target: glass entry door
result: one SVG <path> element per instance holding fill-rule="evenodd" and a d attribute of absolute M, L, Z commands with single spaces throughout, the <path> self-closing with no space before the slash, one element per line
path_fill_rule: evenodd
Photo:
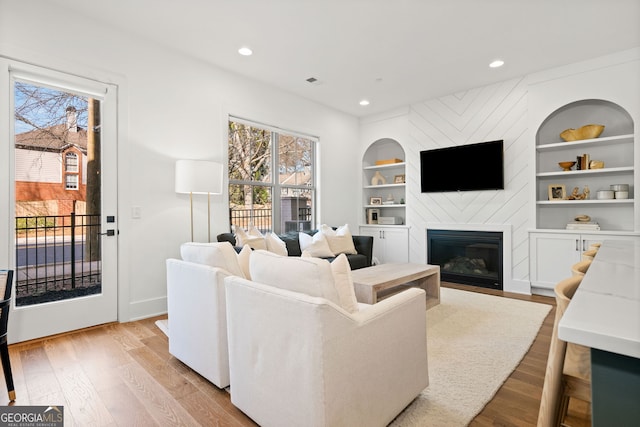
<path fill-rule="evenodd" d="M 9 265 L 15 270 L 15 296 L 9 334 L 9 341 L 17 342 L 117 320 L 117 270 L 116 175 L 115 88 L 109 86 L 19 64 L 6 63 L 6 77 L 11 88 L 8 143 L 4 140 L 2 147 L 10 162 L 7 177 L 12 184 L 8 200 L 12 201 L 10 222 L 3 225 L 12 246 L 1 263 Z"/>

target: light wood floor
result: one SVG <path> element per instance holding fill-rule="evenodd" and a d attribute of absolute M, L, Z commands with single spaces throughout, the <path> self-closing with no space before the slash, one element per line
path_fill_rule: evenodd
<path fill-rule="evenodd" d="M 63 405 L 65 413 L 65 425 L 108 425 L 131 426 L 136 425 L 187 426 L 256 426 L 253 422 L 231 404 L 229 394 L 208 382 L 169 354 L 167 337 L 155 326 L 155 321 L 165 316 L 128 323 L 110 324 L 44 339 L 9 346 L 18 405 Z M 496 395 L 470 425 L 475 426 L 534 426 L 536 422 L 555 310 L 551 310 L 530 350 Z M 510 294 L 443 282 L 443 286 L 553 304 L 553 298 Z M 572 405 L 569 412 L 577 426 L 588 426 L 590 421 L 586 405 Z M 5 385 L 0 385 L 0 404 L 9 405 Z"/>

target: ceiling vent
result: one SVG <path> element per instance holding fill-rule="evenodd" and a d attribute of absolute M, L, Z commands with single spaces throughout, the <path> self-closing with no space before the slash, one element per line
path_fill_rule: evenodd
<path fill-rule="evenodd" d="M 306 79 L 307 82 L 315 85 L 319 85 L 323 83 L 316 78 L 314 77 L 310 77 Z"/>

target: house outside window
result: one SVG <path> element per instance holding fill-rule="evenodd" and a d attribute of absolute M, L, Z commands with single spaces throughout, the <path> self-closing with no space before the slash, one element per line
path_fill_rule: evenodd
<path fill-rule="evenodd" d="M 315 174 L 315 157 L 317 138 L 231 117 L 228 124 L 229 140 L 228 161 L 229 187 L 230 225 L 245 228 L 252 224 L 262 232 L 271 231 L 277 233 L 293 231 L 311 230 L 315 228 L 315 199 L 316 195 Z"/>

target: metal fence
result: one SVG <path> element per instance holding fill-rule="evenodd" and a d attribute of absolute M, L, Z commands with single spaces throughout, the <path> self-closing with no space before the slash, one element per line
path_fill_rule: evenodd
<path fill-rule="evenodd" d="M 28 217 L 16 217 L 16 305 L 26 305 L 63 299 L 100 292 L 101 290 L 100 215 L 78 215 L 73 213 L 69 215 Z"/>
<path fill-rule="evenodd" d="M 230 226 L 242 227 L 243 229 L 247 229 L 251 223 L 252 224 L 261 231 L 272 231 L 272 211 L 270 208 L 262 209 L 246 209 L 230 208 L 229 210 Z"/>
<path fill-rule="evenodd" d="M 263 232 L 273 231 L 272 220 L 272 211 L 270 208 L 256 209 L 247 209 L 229 208 L 230 227 L 235 226 L 247 229 L 250 223 Z M 311 207 L 298 207 L 297 218 L 284 221 L 284 229 L 280 231 L 299 231 L 302 229 L 308 229 L 311 223 Z"/>

